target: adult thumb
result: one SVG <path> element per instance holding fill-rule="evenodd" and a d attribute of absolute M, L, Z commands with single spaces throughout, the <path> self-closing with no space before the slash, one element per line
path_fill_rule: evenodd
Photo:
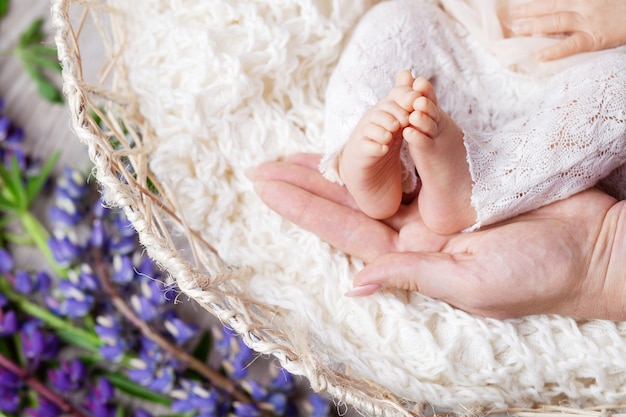
<path fill-rule="evenodd" d="M 460 259 L 455 255 L 443 253 L 399 252 L 382 255 L 368 265 L 355 277 L 353 289 L 345 295 L 350 296 L 365 296 L 370 295 L 384 288 L 395 288 L 410 291 L 417 291 L 434 298 L 450 302 L 457 296 L 462 287 L 466 287 L 468 283 L 465 278 L 470 272 L 465 268 L 469 266 L 468 259 Z"/>

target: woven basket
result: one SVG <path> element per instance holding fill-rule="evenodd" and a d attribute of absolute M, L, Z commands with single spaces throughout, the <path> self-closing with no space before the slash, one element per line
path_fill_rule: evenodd
<path fill-rule="evenodd" d="M 140 112 L 140 104 L 129 83 L 127 68 L 121 58 L 125 42 L 124 28 L 114 24 L 111 18 L 117 12 L 103 0 L 52 0 L 52 16 L 57 31 L 56 40 L 63 69 L 64 91 L 68 100 L 73 128 L 80 139 L 88 148 L 89 156 L 95 167 L 95 175 L 102 187 L 105 199 L 111 204 L 122 208 L 136 229 L 149 255 L 175 279 L 182 291 L 215 316 L 241 334 L 248 345 L 258 352 L 275 356 L 288 371 L 306 377 L 314 390 L 328 393 L 340 401 L 354 406 L 362 412 L 375 416 L 423 415 L 431 404 L 408 401 L 385 387 L 354 374 L 344 367 L 331 366 L 321 359 L 312 344 L 303 339 L 302 331 L 294 329 L 289 311 L 250 298 L 239 278 L 249 276 L 253 271 L 233 267 L 220 258 L 216 250 L 185 222 L 173 192 L 156 178 L 149 169 L 149 158 L 154 149 L 155 137 L 154 129 Z M 470 409 L 467 413 L 493 413 L 502 411 L 522 416 L 538 414 L 604 415 L 622 407 L 611 405 L 581 410 L 566 409 L 555 405 L 536 405 L 531 409 L 512 409 Z M 99 37 L 86 44 L 83 38 L 94 34 Z M 93 47 L 100 44 L 95 54 Z"/>

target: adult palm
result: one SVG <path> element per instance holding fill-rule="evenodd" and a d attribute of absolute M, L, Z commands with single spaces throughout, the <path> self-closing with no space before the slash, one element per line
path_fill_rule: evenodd
<path fill-rule="evenodd" d="M 498 318 L 544 313 L 555 313 L 584 318 L 623 319 L 626 296 L 625 263 L 626 246 L 624 242 L 626 210 L 624 204 L 597 190 L 593 189 L 522 215 L 505 222 L 473 232 L 442 236 L 430 231 L 421 222 L 416 201 L 405 205 L 392 217 L 383 221 L 371 219 L 358 210 L 345 188 L 324 179 L 317 170 L 319 155 L 297 154 L 280 161 L 265 163 L 249 173 L 262 200 L 271 208 L 289 220 L 315 233 L 333 246 L 365 261 L 367 266 L 355 277 L 355 294 L 367 295 L 387 286 L 420 292 L 472 313 Z"/>

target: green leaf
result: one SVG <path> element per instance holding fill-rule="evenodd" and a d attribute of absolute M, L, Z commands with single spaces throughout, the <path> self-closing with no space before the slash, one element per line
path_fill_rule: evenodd
<path fill-rule="evenodd" d="M 57 151 L 48 159 L 41 169 L 38 174 L 34 177 L 29 178 L 26 188 L 26 197 L 29 205 L 36 198 L 43 188 L 51 174 L 54 167 L 55 166 L 59 156 L 59 152 Z"/>
<path fill-rule="evenodd" d="M 26 210 L 28 206 L 28 201 L 26 197 L 26 192 L 24 184 L 25 180 L 23 172 L 22 172 L 16 157 L 11 158 L 11 163 L 9 173 L 11 180 L 14 185 L 14 189 L 16 193 L 17 201 L 20 206 L 19 209 Z"/>
<path fill-rule="evenodd" d="M 16 210 L 16 206 L 15 202 L 11 199 L 10 200 L 9 195 L 5 196 L 4 194 L 8 194 L 9 189 L 5 188 L 2 194 L 0 194 L 0 211 L 6 212 L 7 213 L 11 213 L 15 211 Z"/>
<path fill-rule="evenodd" d="M 63 103 L 64 101 L 62 94 L 56 86 L 48 80 L 42 77 L 36 80 L 39 94 L 45 99 L 50 102 L 55 103 Z"/>
<path fill-rule="evenodd" d="M 110 382 L 115 387 L 121 391 L 133 397 L 149 401 L 155 404 L 159 404 L 167 406 L 171 406 L 172 400 L 164 395 L 159 394 L 132 381 L 126 377 L 116 373 L 108 373 L 104 375 Z"/>
<path fill-rule="evenodd" d="M 0 0 L 0 18 L 6 15 L 8 11 L 9 7 L 9 0 Z"/>
<path fill-rule="evenodd" d="M 29 47 L 27 48 L 22 48 L 21 53 L 22 60 L 26 60 L 27 61 L 34 66 L 50 69 L 59 72 L 63 69 L 62 68 L 56 57 L 56 55 L 42 54 L 33 47 Z"/>
<path fill-rule="evenodd" d="M 54 103 L 64 103 L 63 96 L 59 88 L 46 77 L 42 71 L 45 69 L 51 69 L 58 72 L 62 69 L 58 62 L 55 49 L 49 46 L 41 45 L 47 35 L 42 30 L 44 19 L 37 19 L 21 34 L 19 43 L 14 52 L 21 62 L 24 68 L 31 78 L 36 82 L 38 91 L 41 96 L 48 101 Z"/>
<path fill-rule="evenodd" d="M 0 164 L 0 185 L 4 185 L 4 188 L 1 192 L 0 197 L 0 201 L 11 206 L 8 211 L 19 211 L 21 207 L 21 202 L 19 199 L 20 193 L 20 189 L 22 186 L 21 181 L 14 182 L 11 175 L 11 171 L 6 168 L 4 164 Z"/>
<path fill-rule="evenodd" d="M 89 333 L 81 329 L 78 331 L 72 328 L 67 329 L 56 329 L 55 332 L 60 339 L 74 346 L 82 348 L 91 352 L 97 352 L 102 342 L 98 339 L 96 335 L 92 335 Z"/>
<path fill-rule="evenodd" d="M 200 339 L 192 352 L 192 356 L 201 361 L 206 362 L 209 356 L 211 348 L 212 341 L 211 339 L 211 335 L 208 331 L 204 331 L 202 334 Z"/>
<path fill-rule="evenodd" d="M 42 29 L 44 23 L 44 19 L 40 18 L 33 21 L 24 32 L 23 31 L 20 37 L 19 46 L 23 47 L 29 45 L 36 44 L 41 42 L 45 39 L 45 35 Z"/>

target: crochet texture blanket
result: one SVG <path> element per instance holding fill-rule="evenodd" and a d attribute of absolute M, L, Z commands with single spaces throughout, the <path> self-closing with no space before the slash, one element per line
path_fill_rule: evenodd
<path fill-rule="evenodd" d="M 138 1 L 114 0 L 127 35 L 124 53 L 131 83 L 143 113 L 158 138 L 150 165 L 159 180 L 173 189 L 185 220 L 207 240 L 229 264 L 253 268 L 254 274 L 240 283 L 251 297 L 292 312 L 294 329 L 307 336 L 324 362 L 379 383 L 403 398 L 453 408 L 530 406 L 537 403 L 561 403 L 564 399 L 577 406 L 626 402 L 626 326 L 608 321 L 577 322 L 565 317 L 539 316 L 503 321 L 475 317 L 418 294 L 388 292 L 365 298 L 344 298 L 361 263 L 332 248 L 313 235 L 283 220 L 263 205 L 243 172 L 261 162 L 299 151 L 323 152 L 320 138 L 323 126 L 324 89 L 351 28 L 374 0 L 211 0 L 144 0 Z"/>

